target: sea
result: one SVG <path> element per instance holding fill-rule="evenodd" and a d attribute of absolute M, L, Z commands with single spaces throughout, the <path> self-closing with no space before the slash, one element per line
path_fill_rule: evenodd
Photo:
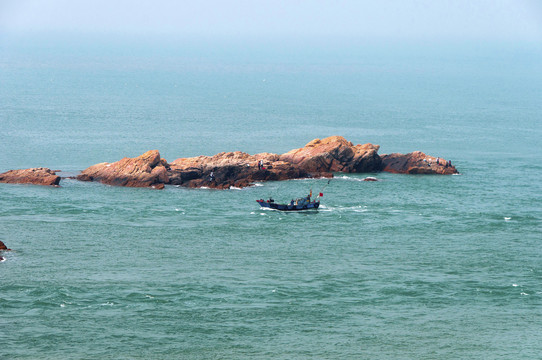
<path fill-rule="evenodd" d="M 67 178 L 96 163 L 112 162 L 157 148 L 166 160 L 231 151 L 284 153 L 316 139 L 339 134 L 355 144 L 380 144 L 380 154 L 420 151 L 452 161 L 461 174 L 452 176 L 336 173 L 333 179 L 311 179 L 257 183 L 247 189 L 211 190 L 168 186 L 163 190 L 127 188 L 63 179 L 59 188 L 0 183 L 0 238 L 12 251 L 4 253 L 0 268 L 0 359 L 536 359 L 542 352 L 542 49 L 538 44 L 503 42 L 385 42 L 340 39 L 336 41 L 244 40 L 35 34 L 0 36 L 0 171 L 47 166 Z M 323 192 L 319 211 L 287 213 L 261 209 L 254 200 L 271 197 L 280 202 L 309 194 Z M 368 176 L 378 177 L 378 182 L 361 181 Z"/>

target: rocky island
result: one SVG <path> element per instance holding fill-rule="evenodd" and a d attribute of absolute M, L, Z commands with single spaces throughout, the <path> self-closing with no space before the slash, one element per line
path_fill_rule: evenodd
<path fill-rule="evenodd" d="M 295 149 L 281 155 L 269 153 L 263 153 L 252 155 L 240 151 L 219 153 L 213 156 L 202 156 L 177 159 L 170 163 L 160 157 L 159 150 L 151 150 L 135 158 L 125 158 L 113 163 L 100 163 L 83 170 L 76 178 L 82 181 L 95 181 L 115 186 L 164 188 L 165 185 L 176 185 L 193 188 L 205 187 L 219 189 L 227 189 L 231 187 L 243 188 L 249 186 L 255 182 L 284 180 L 317 177 L 332 177 L 334 172 L 357 173 L 372 173 L 381 171 L 405 174 L 437 174 L 446 175 L 458 173 L 455 167 L 447 160 L 430 156 L 418 151 L 407 154 L 378 155 L 379 146 L 371 144 L 355 145 L 340 136 L 333 136 L 323 139 L 314 139 L 301 148 Z M 45 168 L 14 170 L 0 174 L 0 182 L 21 183 L 29 183 L 45 185 L 58 185 L 60 179 L 55 172 Z"/>

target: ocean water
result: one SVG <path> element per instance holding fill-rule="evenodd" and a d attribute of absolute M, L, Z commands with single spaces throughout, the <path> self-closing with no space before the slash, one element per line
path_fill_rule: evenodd
<path fill-rule="evenodd" d="M 0 264 L 0 359 L 170 359 L 378 359 L 538 358 L 542 350 L 542 151 L 541 146 L 542 52 L 536 46 L 507 44 L 391 44 L 201 43 L 178 40 L 59 39 L 22 37 L 0 39 L 0 171 L 46 165 L 68 177 L 91 165 L 157 149 L 169 162 L 181 157 L 230 151 L 283 153 L 315 139 L 339 134 L 355 143 L 381 144 L 380 153 L 420 151 L 451 160 L 462 174 L 454 176 L 413 176 L 389 174 L 337 174 L 326 188 L 327 180 L 317 179 L 262 183 L 250 188 L 221 191 L 168 186 L 163 190 L 120 188 L 65 179 L 61 188 L 0 184 L 0 240 L 13 249 Z M 286 201 L 309 192 L 325 192 L 317 212 L 283 213 L 259 209 L 256 199 L 270 197 Z M 364 176 L 377 176 L 380 182 L 362 182 Z"/>

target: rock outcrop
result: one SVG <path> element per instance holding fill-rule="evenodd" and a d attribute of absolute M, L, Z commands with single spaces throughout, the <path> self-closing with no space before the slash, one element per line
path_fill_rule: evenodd
<path fill-rule="evenodd" d="M 407 154 L 398 154 L 378 155 L 379 145 L 367 144 L 355 145 L 340 136 L 333 136 L 323 139 L 315 139 L 304 146 L 281 155 L 266 153 L 251 155 L 240 151 L 219 153 L 213 156 L 201 156 L 189 158 L 180 158 L 169 164 L 165 159 L 161 159 L 158 150 L 151 150 L 135 158 L 125 158 L 113 163 L 100 163 L 83 170 L 76 178 L 82 181 L 96 181 L 115 186 L 164 188 L 164 184 L 169 184 L 195 188 L 204 187 L 223 189 L 234 187 L 244 188 L 258 181 L 283 180 L 316 177 L 333 177 L 332 172 L 361 173 L 376 172 L 380 171 L 407 174 L 458 174 L 456 168 L 447 160 L 430 156 L 418 151 Z M 58 186 L 61 178 L 48 168 L 33 168 L 24 170 L 13 170 L 0 174 L 0 182 L 9 183 L 21 183 Z M 377 178 L 369 177 L 364 181 L 375 181 Z"/>
<path fill-rule="evenodd" d="M 84 170 L 77 177 L 78 180 L 85 181 L 97 181 L 110 185 L 132 187 L 151 187 L 159 189 L 164 188 L 164 184 L 169 183 L 168 171 L 169 167 L 165 159 L 161 159 L 158 150 L 151 150 L 135 158 L 125 158 L 113 163 L 102 163 L 94 165 Z"/>
<path fill-rule="evenodd" d="M 223 189 L 234 187 L 242 188 L 249 186 L 254 182 L 259 181 L 282 180 L 304 178 L 315 176 L 332 176 L 328 173 L 326 174 L 320 173 L 312 174 L 297 166 L 280 160 L 278 155 L 267 153 L 252 155 L 237 151 L 220 153 L 213 156 L 201 156 L 190 158 L 180 158 L 169 164 L 170 168 L 169 176 L 170 184 L 191 187 L 205 187 Z M 258 165 L 261 160 L 262 166 Z"/>
<path fill-rule="evenodd" d="M 311 141 L 302 148 L 292 150 L 280 156 L 280 160 L 297 166 L 309 172 L 337 172 L 358 173 L 379 171 L 381 167 L 381 160 L 378 154 L 379 146 L 371 144 L 355 145 L 340 136 L 333 136 L 321 140 L 317 139 Z"/>
<path fill-rule="evenodd" d="M 283 180 L 316 177 L 333 177 L 332 172 L 362 173 L 383 171 L 395 173 L 416 174 L 454 174 L 458 171 L 443 159 L 434 158 L 421 153 L 378 155 L 379 146 L 371 144 L 355 145 L 340 136 L 334 136 L 323 139 L 315 139 L 301 148 L 292 150 L 282 155 L 263 153 L 252 155 L 240 151 L 219 153 L 213 156 L 202 156 L 187 158 L 180 158 L 168 164 L 165 159 L 160 159 L 159 151 L 153 150 L 135 158 L 126 158 L 114 163 L 103 163 L 92 166 L 83 171 L 76 179 L 86 181 L 99 181 L 107 184 L 121 186 L 163 188 L 165 184 L 177 185 L 194 188 L 204 187 L 222 189 L 234 187 L 244 188 L 258 181 Z M 375 181 L 377 178 L 366 178 L 365 181 Z"/>
<path fill-rule="evenodd" d="M 267 153 L 252 155 L 242 152 L 232 152 L 222 153 L 212 156 L 202 156 L 190 158 L 181 158 L 171 162 L 169 175 L 171 184 L 192 187 L 209 187 L 222 189 L 232 187 L 246 187 L 256 181 L 283 180 L 313 177 L 332 177 L 332 172 L 368 172 L 379 171 L 381 167 L 381 160 L 377 153 L 379 146 L 370 144 L 360 145 L 355 145 L 339 136 L 333 136 L 321 140 L 315 139 L 302 148 L 296 149 L 282 155 Z M 259 161 L 263 162 L 263 168 L 258 167 Z"/>
<path fill-rule="evenodd" d="M 7 247 L 1 240 L 0 243 L 0 251 L 9 251 L 12 249 L 7 248 Z"/>
<path fill-rule="evenodd" d="M 12 249 L 8 249 L 5 244 L 1 241 L 0 242 L 0 254 L 4 251 L 9 251 Z M 5 260 L 5 258 L 1 256 L 0 257 L 0 262 L 6 261 Z"/>
<path fill-rule="evenodd" d="M 0 174 L 0 182 L 4 183 L 21 184 L 30 184 L 52 186 L 58 186 L 61 178 L 53 171 L 48 168 L 34 168 L 19 170 L 11 170 L 4 173 Z"/>
<path fill-rule="evenodd" d="M 451 165 L 451 162 L 441 158 L 436 158 L 432 156 L 429 156 L 420 151 L 416 151 L 411 153 L 405 154 L 394 153 L 382 156 L 382 171 L 393 173 L 410 174 L 437 174 L 446 175 L 457 174 L 458 172 L 455 167 Z"/>

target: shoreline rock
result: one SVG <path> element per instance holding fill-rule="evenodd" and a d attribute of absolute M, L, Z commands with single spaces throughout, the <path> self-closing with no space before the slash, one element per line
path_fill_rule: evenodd
<path fill-rule="evenodd" d="M 56 175 L 56 171 L 53 171 L 48 168 L 39 167 L 41 168 L 35 168 L 16 170 L 11 170 L 0 174 L 0 183 L 23 184 L 30 184 L 48 186 L 59 186 L 60 176 Z"/>

